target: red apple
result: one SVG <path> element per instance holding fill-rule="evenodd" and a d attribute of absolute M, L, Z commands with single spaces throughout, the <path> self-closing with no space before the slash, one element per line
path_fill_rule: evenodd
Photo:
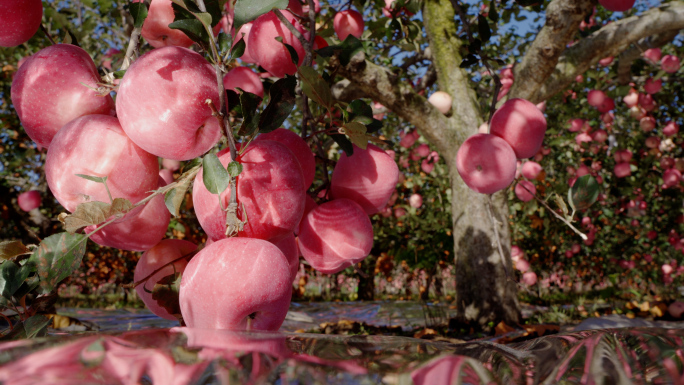
<path fill-rule="evenodd" d="M 621 162 L 623 163 L 617 163 L 614 168 L 614 174 L 615 174 L 617 178 L 622 178 L 631 175 L 631 173 L 630 164 L 626 162 Z"/>
<path fill-rule="evenodd" d="M 636 90 L 632 89 L 624 98 L 623 96 L 623 102 L 630 108 L 638 104 L 639 102 L 639 94 Z"/>
<path fill-rule="evenodd" d="M 219 109 L 218 88 L 214 69 L 201 55 L 185 48 L 168 46 L 150 51 L 135 61 L 127 71 L 122 81 L 117 95 L 116 110 L 122 126 L 127 135 L 139 146 L 149 152 L 160 157 L 177 160 L 187 160 L 200 156 L 214 146 L 220 138 L 222 130 L 217 119 L 206 102 L 210 98 Z"/>
<path fill-rule="evenodd" d="M 663 129 L 663 134 L 666 136 L 673 136 L 677 134 L 679 130 L 678 124 L 674 121 L 671 121 L 667 123 Z"/>
<path fill-rule="evenodd" d="M 615 161 L 619 163 L 620 162 L 629 162 L 632 158 L 632 152 L 629 150 L 619 150 L 615 152 L 614 157 Z"/>
<path fill-rule="evenodd" d="M 506 141 L 494 135 L 486 134 L 477 134 L 467 139 L 458 150 L 456 163 L 458 172 L 468 187 L 479 193 L 491 194 L 507 187 L 513 181 L 516 170 L 516 158 L 512 148 Z"/>
<path fill-rule="evenodd" d="M 646 132 L 652 131 L 655 127 L 656 123 L 655 119 L 651 116 L 645 116 L 647 117 L 643 117 L 640 121 L 640 126 L 643 131 Z"/>
<path fill-rule="evenodd" d="M 608 137 L 608 135 L 606 131 L 602 129 L 597 130 L 591 134 L 593 140 L 597 142 L 602 143 L 606 141 Z"/>
<path fill-rule="evenodd" d="M 402 131 L 399 135 L 401 140 L 400 141 L 400 146 L 404 147 L 405 148 L 410 148 L 420 136 L 420 134 L 416 131 L 418 130 L 414 130 L 407 133 L 406 133 Z"/>
<path fill-rule="evenodd" d="M 659 79 L 655 80 L 652 78 L 648 78 L 645 83 L 644 87 L 645 91 L 649 94 L 653 94 L 657 93 L 661 90 L 662 86 L 662 79 Z"/>
<path fill-rule="evenodd" d="M 137 282 L 149 276 L 156 270 L 169 263 L 174 260 L 178 261 L 165 267 L 153 275 L 143 284 L 136 286 L 136 292 L 145 304 L 147 308 L 159 317 L 171 320 L 178 319 L 172 315 L 163 307 L 158 304 L 153 298 L 153 294 L 144 290 L 146 289 L 151 292 L 157 282 L 166 276 L 176 273 L 183 273 L 188 263 L 189 258 L 177 260 L 182 256 L 190 254 L 197 249 L 197 245 L 187 241 L 175 239 L 164 239 L 142 255 L 136 266 L 134 274 L 134 282 Z"/>
<path fill-rule="evenodd" d="M 662 56 L 661 49 L 659 48 L 651 48 L 644 51 L 643 55 L 646 59 L 650 60 L 655 63 L 659 62 L 661 59 L 661 54 Z"/>
<path fill-rule="evenodd" d="M 248 43 L 250 56 L 262 67 L 276 77 L 283 78 L 286 74 L 293 75 L 297 70 L 297 66 L 293 63 L 289 52 L 283 43 L 290 45 L 295 49 L 299 58 L 298 65 L 302 64 L 305 54 L 304 50 L 298 39 L 281 23 L 272 11 L 261 16 L 254 21 L 249 35 L 249 39 Z M 284 16 L 299 30 L 303 33 L 303 27 L 291 13 L 287 11 L 281 11 Z M 278 41 L 275 38 L 279 36 L 282 37 L 282 43 Z"/>
<path fill-rule="evenodd" d="M 522 166 L 521 172 L 524 177 L 530 180 L 536 179 L 543 169 L 539 163 L 532 161 L 526 161 Z"/>
<path fill-rule="evenodd" d="M 599 60 L 599 62 L 598 62 L 600 66 L 604 66 L 604 67 L 608 66 L 613 63 L 614 57 L 612 56 L 610 56 Z"/>
<path fill-rule="evenodd" d="M 211 244 L 198 253 L 188 264 L 183 275 L 180 288 L 180 307 L 183 318 L 188 327 L 209 329 L 262 330 L 277 331 L 284 321 L 289 307 L 292 289 L 289 263 L 281 251 L 273 244 L 264 240 L 249 238 L 226 238 Z"/>
<path fill-rule="evenodd" d="M 318 206 L 318 204 L 308 195 L 306 195 L 305 202 L 305 206 L 303 214 L 302 219 L 312 210 Z M 298 235 L 299 233 L 301 221 L 300 221 L 295 228 L 295 235 Z"/>
<path fill-rule="evenodd" d="M 649 111 L 653 111 L 656 107 L 657 106 L 653 98 L 650 94 L 640 94 L 639 97 L 639 104 L 644 110 Z"/>
<path fill-rule="evenodd" d="M 527 202 L 534 199 L 534 194 L 536 194 L 536 188 L 532 182 L 525 180 L 520 180 L 516 185 L 514 191 L 517 198 L 524 202 Z"/>
<path fill-rule="evenodd" d="M 494 135 L 502 138 L 511 146 L 515 153 L 516 157 L 520 159 L 532 157 L 536 154 L 541 146 L 547 126 L 546 120 L 543 114 L 535 105 L 528 101 L 523 99 L 511 99 L 504 103 L 492 116 L 490 133 Z"/>
<path fill-rule="evenodd" d="M 91 240 L 102 246 L 111 247 L 123 250 L 138 251 L 144 251 L 149 249 L 160 242 L 166 234 L 170 218 L 170 214 L 165 204 L 163 195 L 158 195 L 141 208 L 141 211 L 134 211 L 128 214 L 122 219 L 101 229 L 90 237 Z M 88 234 L 94 231 L 97 226 L 93 225 L 85 228 L 84 231 Z M 163 182 L 159 181 L 159 186 L 161 186 Z"/>
<path fill-rule="evenodd" d="M 661 142 L 660 138 L 656 136 L 650 136 L 652 137 L 648 137 L 645 142 L 646 147 L 653 149 L 658 148 Z"/>
<path fill-rule="evenodd" d="M 679 185 L 682 175 L 677 169 L 671 168 L 672 169 L 668 169 L 663 173 L 663 177 L 664 183 L 666 187 L 673 187 Z"/>
<path fill-rule="evenodd" d="M 237 91 L 237 87 L 244 91 L 249 92 L 263 98 L 264 94 L 264 89 L 260 77 L 251 69 L 247 67 L 237 67 L 227 73 L 223 79 L 224 88 L 227 90 Z"/>
<path fill-rule="evenodd" d="M 676 73 L 679 69 L 681 65 L 680 63 L 680 59 L 676 56 L 672 55 L 665 55 L 661 60 L 661 66 L 662 70 L 668 73 Z"/>
<path fill-rule="evenodd" d="M 668 306 L 668 312 L 670 316 L 676 319 L 682 318 L 682 315 L 684 315 L 684 302 L 679 301 L 675 301 Z"/>
<path fill-rule="evenodd" d="M 581 145 L 583 143 L 589 143 L 593 141 L 593 138 L 588 133 L 584 132 L 580 132 L 580 133 L 576 135 L 575 140 L 577 144 L 577 145 Z"/>
<path fill-rule="evenodd" d="M 167 169 L 162 169 L 160 170 L 159 171 L 159 175 L 162 180 L 163 180 L 164 184 L 163 183 L 164 186 L 174 182 L 174 178 L 173 173 L 171 170 Z"/>
<path fill-rule="evenodd" d="M 570 121 L 569 122 L 570 126 L 567 131 L 574 132 L 579 132 L 585 124 L 585 120 L 581 119 L 574 119 Z"/>
<path fill-rule="evenodd" d="M 599 0 L 599 2 L 602 6 L 608 10 L 615 12 L 624 12 L 628 10 L 634 6 L 635 0 Z"/>
<path fill-rule="evenodd" d="M 28 212 L 41 206 L 42 200 L 40 192 L 35 190 L 24 192 L 18 195 L 17 202 L 20 208 L 24 211 Z"/>
<path fill-rule="evenodd" d="M 173 172 L 178 171 L 180 168 L 180 161 L 169 159 L 162 159 L 162 167 L 169 170 Z"/>
<path fill-rule="evenodd" d="M 301 168 L 298 161 L 290 150 L 282 144 L 274 141 L 262 140 L 251 143 L 247 149 L 237 160 L 243 165 L 243 170 L 237 179 L 238 218 L 248 221 L 243 231 L 238 234 L 242 237 L 257 238 L 277 242 L 292 233 L 301 217 L 305 206 L 305 188 Z M 219 198 L 208 191 L 204 185 L 202 171 L 194 181 L 193 194 L 194 209 L 201 226 L 208 236 L 215 240 L 226 238 L 226 214 L 219 205 Z M 225 149 L 217 154 L 222 165 L 226 167 L 231 160 L 229 150 Z M 230 187 L 221 194 L 222 207 L 227 209 L 230 199 Z M 246 218 L 243 214 L 243 205 L 246 212 Z"/>
<path fill-rule="evenodd" d="M 314 269 L 326 274 L 332 274 L 340 271 L 359 262 L 367 257 L 373 245 L 373 229 L 367 214 L 360 205 L 350 199 L 334 199 L 315 208 L 301 221 L 299 239 L 299 247 L 303 256 Z"/>
<path fill-rule="evenodd" d="M 296 275 L 299 269 L 299 250 L 298 246 L 297 241 L 293 233 L 283 239 L 273 244 L 278 247 L 285 257 L 289 263 L 290 269 L 291 282 L 294 281 Z"/>
<path fill-rule="evenodd" d="M 416 193 L 413 193 L 409 198 L 409 206 L 410 206 L 417 209 L 421 207 L 423 204 L 423 199 L 421 195 Z"/>
<path fill-rule="evenodd" d="M 428 102 L 434 106 L 443 114 L 447 114 L 451 110 L 452 104 L 452 100 L 451 96 L 447 93 L 442 91 L 436 91 L 428 98 Z"/>
<path fill-rule="evenodd" d="M 279 128 L 271 132 L 258 135 L 255 141 L 266 140 L 276 141 L 286 146 L 293 154 L 297 158 L 302 170 L 304 178 L 304 185 L 307 189 L 312 183 L 315 177 L 315 158 L 309 146 L 301 137 L 290 130 L 283 128 Z"/>
<path fill-rule="evenodd" d="M 27 41 L 36 33 L 40 26 L 43 13 L 43 8 L 41 0 L 3 0 L 0 4 L 0 47 L 15 47 Z"/>
<path fill-rule="evenodd" d="M 526 285 L 531 286 L 537 283 L 537 277 L 536 273 L 532 272 L 526 272 L 522 275 L 521 282 Z"/>
<path fill-rule="evenodd" d="M 256 60 L 251 56 L 249 46 L 249 37 L 253 24 L 254 23 L 250 22 L 241 26 L 241 27 L 234 37 L 233 46 L 242 38 L 245 44 L 245 49 L 243 54 L 239 59 L 244 63 L 256 63 Z"/>
<path fill-rule="evenodd" d="M 333 21 L 333 27 L 338 37 L 342 42 L 346 39 L 348 35 L 352 35 L 357 38 L 361 38 L 364 28 L 364 23 L 363 16 L 358 12 L 354 10 L 344 10 L 336 14 Z"/>
<path fill-rule="evenodd" d="M 615 104 L 613 99 L 607 96 L 603 91 L 597 90 L 593 90 L 588 93 L 587 100 L 588 104 L 592 106 L 597 108 L 599 112 L 605 113 L 615 108 Z"/>
<path fill-rule="evenodd" d="M 90 56 L 81 48 L 67 44 L 59 44 L 45 48 L 28 58 L 14 76 L 11 89 L 11 99 L 23 126 L 30 138 L 43 147 L 49 147 L 53 137 L 62 126 L 81 116 L 93 114 L 114 114 L 114 103 L 109 94 L 103 97 L 95 90 L 101 81 L 96 68 Z"/>
<path fill-rule="evenodd" d="M 149 6 L 148 14 L 142 29 L 141 34 L 146 41 L 155 48 L 170 46 L 190 47 L 193 42 L 187 35 L 180 30 L 176 29 L 172 29 L 167 26 L 174 21 L 174 13 L 171 0 L 152 0 Z"/>
<path fill-rule="evenodd" d="M 334 199 L 344 198 L 351 199 L 360 205 L 368 215 L 375 214 L 384 208 L 395 189 L 399 175 L 398 167 L 395 161 L 381 149 L 374 145 L 368 144 L 367 149 L 363 150 L 355 145 L 352 157 L 349 157 L 343 153 L 333 171 L 331 182 L 331 192 Z"/>
<path fill-rule="evenodd" d="M 134 203 L 146 197 L 150 191 L 157 189 L 159 179 L 158 172 L 159 168 L 157 158 L 141 149 L 127 137 L 116 118 L 103 115 L 87 115 L 69 122 L 55 136 L 53 140 L 57 145 L 48 149 L 45 167 L 45 172 L 48 185 L 54 196 L 68 211 L 73 212 L 80 203 L 91 201 L 109 202 L 108 194 L 103 184 L 91 181 L 75 176 L 75 174 L 83 174 L 98 177 L 107 177 L 107 184 L 113 198 L 125 198 Z"/>

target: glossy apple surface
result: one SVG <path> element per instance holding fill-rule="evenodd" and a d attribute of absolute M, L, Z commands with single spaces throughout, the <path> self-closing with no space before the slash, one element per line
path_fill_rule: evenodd
<path fill-rule="evenodd" d="M 358 11 L 352 10 L 344 10 L 336 14 L 333 21 L 333 27 L 339 39 L 343 41 L 350 35 L 360 38 L 362 36 L 365 24 L 362 16 Z"/>
<path fill-rule="evenodd" d="M 28 212 L 36 208 L 39 208 L 42 202 L 42 199 L 39 191 L 33 190 L 25 192 L 18 195 L 17 202 L 20 208 L 24 211 Z"/>
<path fill-rule="evenodd" d="M 296 50 L 298 57 L 298 65 L 302 64 L 305 54 L 303 47 L 297 38 L 280 21 L 272 11 L 261 16 L 254 21 L 249 34 L 249 39 L 248 43 L 250 56 L 262 67 L 276 77 L 283 78 L 286 74 L 293 75 L 297 70 L 297 66 L 293 63 L 288 50 L 282 43 L 290 45 Z M 291 13 L 287 11 L 281 11 L 287 20 L 291 21 L 296 28 L 303 32 L 303 27 Z M 282 42 L 275 40 L 278 36 L 282 37 Z"/>
<path fill-rule="evenodd" d="M 536 192 L 536 188 L 532 182 L 525 180 L 520 180 L 516 185 L 514 191 L 517 198 L 524 202 L 530 201 L 534 199 L 534 195 Z"/>
<path fill-rule="evenodd" d="M 98 177 L 107 177 L 107 184 L 113 198 L 125 198 L 135 203 L 147 196 L 149 191 L 157 189 L 159 178 L 159 168 L 157 158 L 141 149 L 127 137 L 116 118 L 104 115 L 87 115 L 70 122 L 61 129 L 53 139 L 56 146 L 51 146 L 48 150 L 45 166 L 45 172 L 48 185 L 55 198 L 69 211 L 73 212 L 80 203 L 91 201 L 109 202 L 109 197 L 103 184 L 77 177 L 74 173 Z"/>
<path fill-rule="evenodd" d="M 141 34 L 146 41 L 155 48 L 170 46 L 179 46 L 187 48 L 191 46 L 193 42 L 187 35 L 180 30 L 168 28 L 168 25 L 174 22 L 174 13 L 171 0 L 152 0 L 149 6 L 148 14 L 142 29 Z"/>
<path fill-rule="evenodd" d="M 468 187 L 479 193 L 491 194 L 507 187 L 513 181 L 516 171 L 516 156 L 511 147 L 506 141 L 497 136 L 489 134 L 476 134 L 467 139 L 460 147 L 457 154 L 457 170 Z"/>
<path fill-rule="evenodd" d="M 373 244 L 373 229 L 369 218 L 362 208 L 354 201 L 347 199 L 335 199 L 320 205 L 314 209 L 301 221 L 299 237 L 299 247 L 303 256 L 314 269 L 326 274 L 332 274 L 340 271 L 359 262 L 368 256 Z"/>
<path fill-rule="evenodd" d="M 95 90 L 101 80 L 90 56 L 81 48 L 67 44 L 59 44 L 45 48 L 29 57 L 14 75 L 11 90 L 11 99 L 23 126 L 30 138 L 43 147 L 48 147 L 56 133 L 67 123 L 81 116 L 93 114 L 114 115 L 114 102 L 109 95 L 101 96 Z"/>
<path fill-rule="evenodd" d="M 176 239 L 164 239 L 142 255 L 136 266 L 134 274 L 134 282 L 137 282 L 149 276 L 156 270 L 169 263 L 176 260 L 173 264 L 165 267 L 153 275 L 143 284 L 137 285 L 136 290 L 137 294 L 143 301 L 148 309 L 158 316 L 170 320 L 176 320 L 176 318 L 154 300 L 152 293 L 148 293 L 144 289 L 152 291 L 156 283 L 166 276 L 174 274 L 174 272 L 183 273 L 188 262 L 188 259 L 183 259 L 177 260 L 183 256 L 189 254 L 197 249 L 197 245 L 187 241 Z"/>
<path fill-rule="evenodd" d="M 238 32 L 234 35 L 233 46 L 242 38 L 245 44 L 245 49 L 243 54 L 239 59 L 244 63 L 256 63 L 256 60 L 251 56 L 249 46 L 249 37 L 253 23 L 249 22 L 241 26 Z"/>
<path fill-rule="evenodd" d="M 608 10 L 616 12 L 624 12 L 628 10 L 634 6 L 635 0 L 599 0 L 599 2 L 602 6 Z"/>
<path fill-rule="evenodd" d="M 354 145 L 354 151 L 351 157 L 343 153 L 333 171 L 331 183 L 332 196 L 336 199 L 343 198 L 351 199 L 360 205 L 368 215 L 375 214 L 384 208 L 395 189 L 399 175 L 398 165 L 386 152 L 374 145 L 368 144 L 367 149 L 363 150 Z"/>
<path fill-rule="evenodd" d="M 284 128 L 279 128 L 269 133 L 260 134 L 254 141 L 265 140 L 269 140 L 278 142 L 290 149 L 297 159 L 302 169 L 304 180 L 304 184 L 307 189 L 312 183 L 315 177 L 315 158 L 308 144 L 298 135 L 292 131 Z"/>
<path fill-rule="evenodd" d="M 213 115 L 205 100 L 211 99 L 215 106 L 219 106 L 218 89 L 214 69 L 202 56 L 186 48 L 174 47 L 164 47 L 150 51 L 135 61 L 127 71 L 122 81 L 117 95 L 116 110 L 122 126 L 127 135 L 142 148 L 151 153 L 160 157 L 177 160 L 187 160 L 200 156 L 214 146 L 220 138 L 221 130 L 218 119 Z"/>
<path fill-rule="evenodd" d="M 312 210 L 318 206 L 318 204 L 308 195 L 306 195 L 305 202 L 305 206 L 303 214 L 302 219 L 305 218 L 308 213 Z M 300 227 L 301 221 L 297 224 L 294 234 L 298 236 Z"/>
<path fill-rule="evenodd" d="M 536 179 L 543 169 L 539 163 L 532 161 L 526 161 L 522 166 L 521 172 L 524 177 L 530 180 Z"/>
<path fill-rule="evenodd" d="M 0 47 L 15 47 L 29 40 L 37 31 L 40 27 L 43 11 L 42 1 L 38 0 L 4 0 L 0 2 Z"/>
<path fill-rule="evenodd" d="M 291 234 L 300 220 L 305 206 L 305 189 L 300 164 L 290 150 L 282 144 L 274 141 L 261 140 L 251 143 L 239 159 L 244 169 L 237 179 L 237 199 L 239 206 L 238 217 L 248 221 L 239 237 L 259 238 L 276 242 Z M 193 193 L 193 201 L 195 212 L 202 227 L 209 237 L 216 240 L 225 238 L 226 224 L 226 214 L 221 210 L 217 196 L 209 192 L 204 185 L 201 170 L 194 182 Z M 230 152 L 225 150 L 217 155 L 225 168 L 230 161 Z M 227 209 L 230 197 L 230 187 L 221 194 L 222 206 Z M 247 218 L 243 218 L 243 205 L 247 214 Z"/>
<path fill-rule="evenodd" d="M 281 251 L 286 258 L 289 264 L 290 268 L 291 281 L 293 281 L 299 269 L 299 251 L 296 238 L 295 238 L 294 232 L 283 239 L 275 243 L 274 243 Z"/>
<path fill-rule="evenodd" d="M 523 99 L 511 99 L 504 103 L 492 116 L 490 134 L 503 138 L 513 149 L 517 158 L 522 159 L 534 156 L 539 150 L 543 140 L 547 125 L 546 120 L 543 114 L 535 105 L 528 101 Z"/>
<path fill-rule="evenodd" d="M 249 92 L 263 98 L 264 94 L 264 89 L 260 77 L 251 69 L 247 67 L 237 67 L 227 73 L 223 78 L 224 88 L 227 90 L 232 90 L 237 92 L 237 87 L 244 91 Z"/>
<path fill-rule="evenodd" d="M 183 318 L 188 327 L 211 329 L 234 329 L 245 330 L 249 327 L 253 330 L 277 330 L 283 323 L 289 307 L 292 289 L 289 263 L 281 251 L 272 243 L 262 240 L 250 238 L 228 238 L 213 243 L 201 251 L 188 263 L 182 278 L 180 290 L 180 306 Z"/>

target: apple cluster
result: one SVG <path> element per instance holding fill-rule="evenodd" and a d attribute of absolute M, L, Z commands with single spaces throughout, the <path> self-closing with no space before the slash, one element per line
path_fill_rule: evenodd
<path fill-rule="evenodd" d="M 510 99 L 497 110 L 492 117 L 490 127 L 490 133 L 478 133 L 468 138 L 460 147 L 457 154 L 457 170 L 468 187 L 477 192 L 487 194 L 492 194 L 509 186 L 516 176 L 516 159 L 523 159 L 535 156 L 540 149 L 547 126 L 545 117 L 539 108 L 527 100 L 521 99 Z M 519 197 L 526 191 L 525 198 L 534 194 L 534 190 L 528 189 L 533 183 L 526 181 L 522 181 L 516 188 Z"/>

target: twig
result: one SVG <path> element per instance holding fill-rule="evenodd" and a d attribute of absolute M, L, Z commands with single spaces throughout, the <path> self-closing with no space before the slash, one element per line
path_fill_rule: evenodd
<path fill-rule="evenodd" d="M 545 202 L 541 199 L 534 193 L 527 188 L 524 184 L 520 184 L 525 190 L 532 194 L 535 199 L 539 202 L 549 211 L 568 226 L 575 232 L 584 240 L 586 240 L 589 238 L 585 234 L 580 231 L 575 227 L 566 219 L 559 214 L 554 210 Z"/>
<path fill-rule="evenodd" d="M 56 45 L 57 44 L 53 39 L 52 37 L 47 30 L 43 24 L 41 23 L 40 25 L 41 29 L 44 33 L 48 39 L 51 43 L 52 45 Z"/>
<path fill-rule="evenodd" d="M 307 43 L 305 38 L 303 34 L 295 28 L 293 24 L 285 17 L 279 9 L 274 9 L 274 13 L 277 17 L 285 26 L 298 40 L 303 47 L 307 47 Z"/>
<path fill-rule="evenodd" d="M 139 41 L 142 27 L 135 27 L 132 32 L 130 38 L 126 53 L 120 70 L 124 70 L 128 69 L 131 64 L 139 54 L 138 49 Z"/>

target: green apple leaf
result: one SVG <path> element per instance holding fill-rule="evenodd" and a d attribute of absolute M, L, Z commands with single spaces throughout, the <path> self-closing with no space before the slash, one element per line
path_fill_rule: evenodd
<path fill-rule="evenodd" d="M 216 154 L 210 153 L 205 156 L 203 160 L 203 182 L 208 191 L 214 194 L 220 194 L 228 188 L 230 180 L 230 176 L 227 171 L 220 162 Z"/>
<path fill-rule="evenodd" d="M 237 0 L 234 9 L 234 30 L 238 32 L 241 26 L 276 8 L 281 9 L 286 9 L 288 5 L 288 0 Z"/>
<path fill-rule="evenodd" d="M 269 103 L 261 115 L 259 122 L 259 132 L 264 133 L 270 132 L 280 127 L 290 114 L 296 105 L 296 98 L 295 89 L 297 82 L 296 78 L 292 76 L 287 76 L 277 81 L 271 86 L 269 91 L 270 99 Z"/>
<path fill-rule="evenodd" d="M 316 70 L 309 66 L 300 66 L 297 71 L 298 71 L 301 82 L 301 86 L 302 90 L 307 96 L 320 105 L 328 109 L 332 107 L 334 103 L 331 91 L 329 86 L 318 73 Z"/>
<path fill-rule="evenodd" d="M 87 236 L 80 234 L 70 234 L 65 232 L 52 235 L 44 239 L 30 257 L 25 266 L 35 267 L 37 271 L 40 281 L 39 290 L 39 294 L 46 294 L 52 292 L 60 282 L 72 274 L 80 265 L 86 248 Z"/>

